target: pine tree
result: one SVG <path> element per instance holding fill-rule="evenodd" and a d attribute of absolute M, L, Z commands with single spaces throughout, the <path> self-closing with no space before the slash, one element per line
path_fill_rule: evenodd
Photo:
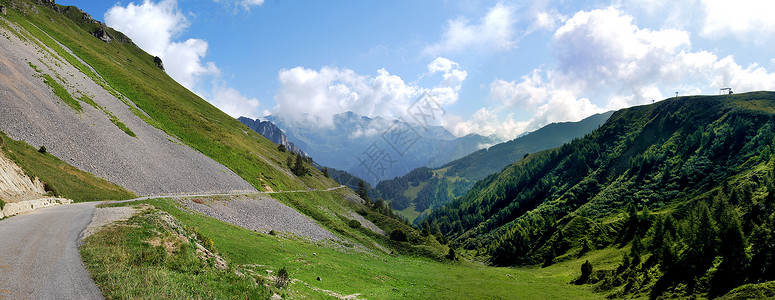
<path fill-rule="evenodd" d="M 292 168 L 292 172 L 297 176 L 303 176 L 307 174 L 309 170 L 308 171 L 304 165 L 304 161 L 303 157 L 299 154 L 297 152 L 296 156 L 295 163 Z"/>
<path fill-rule="evenodd" d="M 731 207 L 727 207 L 722 217 L 721 240 L 719 247 L 719 253 L 723 258 L 716 275 L 722 285 L 729 287 L 737 286 L 744 279 L 747 272 L 748 258 L 745 251 L 746 247 L 746 242 L 737 217 Z"/>
<path fill-rule="evenodd" d="M 322 170 L 323 175 L 327 178 L 329 178 L 329 171 L 327 167 L 324 167 Z"/>
<path fill-rule="evenodd" d="M 368 192 L 366 188 L 365 183 L 363 180 L 360 180 L 358 184 L 358 187 L 357 192 L 358 196 L 364 200 L 365 200 L 366 203 L 370 203 L 371 201 L 369 197 Z"/>
<path fill-rule="evenodd" d="M 711 264 L 716 254 L 716 245 L 717 231 L 712 221 L 710 212 L 708 207 L 704 202 L 700 202 L 695 211 L 692 217 L 691 224 L 691 234 L 688 245 L 689 249 L 684 253 L 682 261 L 684 261 L 688 271 L 695 275 L 699 275 L 705 272 Z"/>

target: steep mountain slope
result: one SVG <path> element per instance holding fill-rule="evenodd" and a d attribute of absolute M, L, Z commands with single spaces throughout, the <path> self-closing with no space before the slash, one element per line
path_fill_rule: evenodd
<path fill-rule="evenodd" d="M 36 149 L 21 141 L 16 141 L 7 137 L 4 133 L 0 132 L 0 152 L 12 161 L 24 171 L 24 175 L 30 178 L 34 181 L 39 179 L 46 196 L 52 196 L 61 197 L 77 201 L 114 200 L 120 200 L 133 198 L 137 195 L 92 174 L 84 172 L 64 162 L 40 148 Z M 0 195 L 0 199 L 5 197 Z"/>
<path fill-rule="evenodd" d="M 608 112 L 591 116 L 577 122 L 553 123 L 518 138 L 477 151 L 433 169 L 419 168 L 403 176 L 380 182 L 376 187 L 381 197 L 393 203 L 394 210 L 403 210 L 403 215 L 411 220 L 423 212 L 427 212 L 429 208 L 435 207 L 445 204 L 455 198 L 464 195 L 473 185 L 477 181 L 493 173 L 501 171 L 503 167 L 517 161 L 527 154 L 560 146 L 593 131 L 606 121 L 614 112 Z"/>
<path fill-rule="evenodd" d="M 254 131 L 278 145 L 283 145 L 288 151 L 306 156 L 305 152 L 287 139 L 287 137 L 279 128 L 269 121 L 261 121 L 258 119 L 254 120 L 246 117 L 239 117 L 238 120 L 243 124 L 247 126 Z"/>
<path fill-rule="evenodd" d="M 9 13 L 0 17 L 0 29 L 4 33 L 0 43 L 3 55 L 0 59 L 1 76 L 0 95 L 4 104 L 0 107 L 0 128 L 13 138 L 23 140 L 36 147 L 45 145 L 51 153 L 81 169 L 105 178 L 139 194 L 164 194 L 186 192 L 225 192 L 262 190 L 268 188 L 276 190 L 331 187 L 337 184 L 325 178 L 318 172 L 303 178 L 295 177 L 285 165 L 286 155 L 278 152 L 275 145 L 181 86 L 161 70 L 154 58 L 140 49 L 122 34 L 104 26 L 76 8 L 49 3 L 44 5 L 19 0 L 4 1 Z M 96 37 L 101 32 L 113 37 L 109 42 Z"/>
<path fill-rule="evenodd" d="M 712 296 L 720 295 L 743 283 L 775 279 L 775 266 L 769 256 L 774 251 L 772 225 L 775 220 L 775 158 L 772 154 L 775 139 L 775 92 L 756 92 L 745 94 L 672 98 L 650 105 L 635 107 L 618 111 L 601 127 L 589 135 L 558 148 L 534 154 L 477 183 L 468 194 L 432 212 L 427 219 L 431 231 L 440 231 L 457 244 L 484 254 L 495 264 L 505 265 L 542 263 L 546 265 L 582 256 L 588 251 L 631 244 L 631 250 L 616 270 L 603 270 L 579 281 L 600 282 L 599 289 L 618 295 L 629 294 L 647 294 L 653 297 L 700 293 Z"/>
<path fill-rule="evenodd" d="M 310 126 L 286 120 L 276 116 L 267 116 L 266 119 L 282 129 L 291 141 L 322 165 L 346 171 L 373 184 L 386 179 L 404 175 L 413 169 L 431 164 L 441 164 L 479 149 L 484 145 L 494 143 L 490 138 L 478 136 L 471 136 L 456 138 L 441 126 L 430 126 L 424 127 L 401 121 L 390 121 L 380 117 L 372 118 L 361 116 L 351 112 L 335 115 L 332 127 Z"/>

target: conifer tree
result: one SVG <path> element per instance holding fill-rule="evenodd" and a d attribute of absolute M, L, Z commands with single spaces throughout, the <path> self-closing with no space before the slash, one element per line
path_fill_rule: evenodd
<path fill-rule="evenodd" d="M 363 180 L 360 180 L 358 184 L 358 186 L 357 193 L 359 197 L 366 201 L 366 203 L 370 203 L 371 201 L 368 195 L 368 192 L 366 188 L 365 183 Z"/>

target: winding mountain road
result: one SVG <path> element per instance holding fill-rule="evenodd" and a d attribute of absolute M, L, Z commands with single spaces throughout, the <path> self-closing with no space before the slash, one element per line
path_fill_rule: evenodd
<path fill-rule="evenodd" d="M 102 294 L 83 265 L 78 248 L 82 233 L 91 221 L 96 207 L 100 202 L 88 202 L 45 208 L 25 213 L 0 221 L 0 299 L 103 299 Z M 207 194 L 140 197 L 125 201 L 134 201 L 165 197 L 197 197 L 243 195 L 243 194 Z M 331 191 L 344 188 L 344 185 L 323 190 L 305 190 L 250 193 L 251 194 L 298 193 L 320 191 Z"/>
<path fill-rule="evenodd" d="M 82 263 L 78 247 L 79 238 L 82 232 L 90 222 L 97 202 L 90 202 L 59 206 L 41 209 L 0 221 L 0 298 L 11 299 L 103 299 L 102 294 L 91 278 Z"/>

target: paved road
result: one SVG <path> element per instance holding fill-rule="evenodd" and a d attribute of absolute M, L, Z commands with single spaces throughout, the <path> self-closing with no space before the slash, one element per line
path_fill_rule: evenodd
<path fill-rule="evenodd" d="M 78 248 L 78 241 L 82 232 L 90 222 L 97 202 L 90 202 L 59 206 L 41 209 L 0 221 L 0 299 L 103 299 L 101 293 L 82 264 Z"/>
<path fill-rule="evenodd" d="M 102 295 L 83 265 L 78 249 L 80 236 L 91 221 L 95 208 L 100 202 L 89 202 L 45 208 L 12 217 L 6 220 L 0 221 L 0 299 L 103 299 Z M 177 195 L 171 197 L 190 197 L 225 196 L 233 194 L 204 194 L 200 195 Z M 314 190 L 260 192 L 256 194 L 293 193 L 309 192 Z M 163 197 L 165 196 L 152 196 L 126 200 L 133 201 Z M 330 191 L 345 187 L 340 186 L 321 191 Z"/>

